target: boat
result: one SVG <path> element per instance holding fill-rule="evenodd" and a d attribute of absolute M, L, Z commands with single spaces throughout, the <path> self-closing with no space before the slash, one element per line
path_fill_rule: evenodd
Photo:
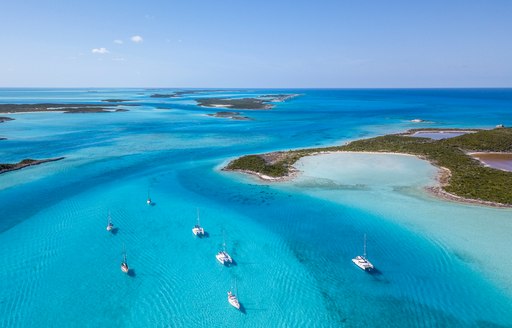
<path fill-rule="evenodd" d="M 147 202 L 146 200 L 147 205 L 151 205 L 152 203 L 152 201 L 150 197 L 149 189 L 148 188 L 148 193 Z"/>
<path fill-rule="evenodd" d="M 216 255 L 217 260 L 222 264 L 228 266 L 233 263 L 233 261 L 231 257 L 227 252 L 226 249 L 226 244 L 224 240 L 223 245 L 223 250 L 219 251 Z"/>
<path fill-rule="evenodd" d="M 370 271 L 374 269 L 374 267 L 372 263 L 367 259 L 366 248 L 366 233 L 364 236 L 364 246 L 363 255 L 361 256 L 357 256 L 351 260 L 356 265 L 361 269 L 365 271 Z"/>
<path fill-rule="evenodd" d="M 192 229 L 193 234 L 199 237 L 203 237 L 205 234 L 204 228 L 200 226 L 199 212 L 199 208 L 197 211 L 197 223 Z"/>
<path fill-rule="evenodd" d="M 236 295 L 231 291 L 231 290 L 227 292 L 228 298 L 228 302 L 234 307 L 239 310 L 241 306 Z M 235 292 L 237 291 L 236 288 L 236 279 L 235 282 L 235 289 L 234 287 Z"/>
<path fill-rule="evenodd" d="M 106 229 L 108 231 L 112 231 L 114 227 L 112 221 L 111 222 L 110 210 L 108 216 L 108 221 Z"/>
<path fill-rule="evenodd" d="M 227 294 L 228 296 L 228 302 L 234 307 L 239 310 L 240 308 L 240 304 L 237 298 L 237 296 L 230 291 L 229 290 Z"/>
<path fill-rule="evenodd" d="M 123 260 L 121 264 L 121 271 L 125 273 L 128 273 L 129 271 L 129 267 L 127 263 L 126 251 L 124 250 L 124 246 L 123 248 Z"/>

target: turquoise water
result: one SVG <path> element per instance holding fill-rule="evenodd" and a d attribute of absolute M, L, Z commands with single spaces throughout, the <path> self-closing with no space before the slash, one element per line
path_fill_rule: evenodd
<path fill-rule="evenodd" d="M 128 112 L 87 114 L 35 113 L 2 115 L 16 119 L 0 125 L 0 154 L 1 162 L 14 162 L 24 158 L 67 157 L 63 160 L 0 175 L 0 327 L 66 326 L 82 327 L 221 327 L 368 327 L 481 327 L 512 326 L 512 267 L 509 258 L 497 266 L 493 253 L 504 254 L 511 249 L 512 211 L 442 202 L 425 194 L 420 187 L 430 184 L 436 171 L 424 161 L 403 159 L 376 160 L 377 167 L 361 165 L 345 167 L 348 177 L 319 162 L 303 163 L 304 174 L 295 181 L 282 184 L 265 184 L 250 177 L 219 171 L 222 164 L 239 155 L 291 148 L 338 144 L 358 138 L 422 127 L 493 127 L 498 124 L 511 125 L 512 89 L 438 90 L 228 90 L 213 96 L 250 96 L 274 93 L 301 93 L 300 97 L 279 104 L 271 111 L 238 111 L 254 120 L 240 121 L 205 116 L 218 110 L 197 107 L 193 99 L 210 95 L 200 94 L 171 99 L 149 98 L 152 93 L 173 90 L 119 89 L 0 89 L 0 103 L 92 103 L 112 98 L 133 100 Z M 356 268 L 349 259 L 361 252 L 363 234 L 368 234 L 369 255 L 379 271 L 371 276 Z M 214 258 L 222 243 L 223 237 L 237 265 L 226 269 Z M 238 312 L 228 304 L 226 294 L 235 280 L 245 313 Z M 199 207 L 202 224 L 209 233 L 209 238 L 197 239 L 190 233 Z M 133 276 L 126 276 L 119 270 L 124 243 Z M 114 236 L 105 230 L 108 211 L 119 230 Z M 148 189 L 156 206 L 145 205 Z M 412 119 L 421 119 L 427 122 L 413 124 Z"/>

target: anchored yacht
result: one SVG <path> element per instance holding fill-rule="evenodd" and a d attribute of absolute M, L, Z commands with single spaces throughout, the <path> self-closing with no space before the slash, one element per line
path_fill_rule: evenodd
<path fill-rule="evenodd" d="M 148 191 L 148 195 L 147 202 L 146 200 L 147 205 L 151 205 L 152 203 L 152 201 L 150 197 L 150 196 Z"/>
<path fill-rule="evenodd" d="M 374 269 L 374 267 L 372 263 L 366 258 L 366 233 L 364 236 L 364 248 L 363 255 L 361 256 L 356 256 L 356 257 L 352 259 L 352 262 L 360 268 L 365 271 L 370 271 Z"/>
<path fill-rule="evenodd" d="M 197 223 L 192 229 L 193 234 L 199 237 L 203 237 L 205 234 L 204 228 L 200 226 L 199 212 L 199 208 L 197 211 Z"/>
<path fill-rule="evenodd" d="M 112 222 L 111 219 L 110 212 L 109 210 L 108 218 L 108 222 L 106 228 L 107 231 L 112 231 L 113 227 L 114 227 Z"/>
<path fill-rule="evenodd" d="M 123 248 L 123 260 L 121 264 L 121 271 L 125 273 L 128 273 L 129 271 L 129 267 L 127 263 L 126 251 L 124 250 L 124 246 Z"/>
<path fill-rule="evenodd" d="M 231 305 L 237 309 L 240 309 L 240 304 L 237 298 L 237 296 L 230 291 L 229 290 L 227 294 L 228 296 L 228 301 Z"/>
<path fill-rule="evenodd" d="M 228 266 L 233 263 L 233 261 L 231 257 L 227 252 L 226 249 L 226 245 L 224 241 L 223 246 L 223 250 L 219 251 L 216 256 L 217 260 L 222 264 Z"/>

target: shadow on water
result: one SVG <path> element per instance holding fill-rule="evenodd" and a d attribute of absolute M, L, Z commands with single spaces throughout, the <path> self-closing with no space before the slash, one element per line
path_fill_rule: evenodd
<path fill-rule="evenodd" d="M 156 206 L 157 203 L 156 202 L 152 202 L 149 204 L 148 205 L 152 207 Z"/>
<path fill-rule="evenodd" d="M 364 271 L 366 272 L 372 276 L 377 277 L 382 277 L 383 275 L 382 271 L 378 270 L 380 269 L 374 268 L 373 269 L 369 271 Z"/>
<path fill-rule="evenodd" d="M 119 230 L 119 228 L 115 227 L 117 228 L 112 228 L 111 232 L 110 230 L 111 234 L 116 235 L 117 235 L 117 234 Z"/>
<path fill-rule="evenodd" d="M 136 277 L 136 273 L 134 269 L 129 269 L 127 274 L 128 276 L 133 278 Z"/>
<path fill-rule="evenodd" d="M 210 234 L 209 233 L 205 231 L 204 234 L 205 235 L 199 236 L 200 235 L 196 236 L 200 239 L 207 238 L 211 237 L 210 236 Z"/>
<path fill-rule="evenodd" d="M 225 264 L 225 266 L 229 267 L 233 266 L 237 266 L 239 264 L 234 260 L 232 260 L 232 262 L 228 264 Z"/>
<path fill-rule="evenodd" d="M 375 268 L 372 270 L 367 272 L 374 280 L 380 283 L 384 283 L 388 284 L 391 282 L 387 279 L 386 279 L 382 271 L 379 270 Z"/>
<path fill-rule="evenodd" d="M 240 307 L 239 311 L 243 314 L 245 315 L 246 314 L 246 310 L 243 304 L 241 303 L 240 302 Z"/>

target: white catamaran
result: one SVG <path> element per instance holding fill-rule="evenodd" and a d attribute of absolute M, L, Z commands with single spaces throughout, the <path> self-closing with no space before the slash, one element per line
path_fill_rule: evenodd
<path fill-rule="evenodd" d="M 364 236 L 364 248 L 363 255 L 361 256 L 356 256 L 356 257 L 352 259 L 352 262 L 358 266 L 360 268 L 365 271 L 370 271 L 374 269 L 374 267 L 372 263 L 366 258 L 367 254 L 366 253 L 366 233 Z"/>
<path fill-rule="evenodd" d="M 223 246 L 223 250 L 219 251 L 216 255 L 217 260 L 222 264 L 226 266 L 228 266 L 233 263 L 233 261 L 231 257 L 227 252 L 226 249 L 226 244 L 224 239 Z"/>
<path fill-rule="evenodd" d="M 193 234 L 199 237 L 203 237 L 205 234 L 204 228 L 200 226 L 199 209 L 197 209 L 197 223 L 192 229 Z"/>

